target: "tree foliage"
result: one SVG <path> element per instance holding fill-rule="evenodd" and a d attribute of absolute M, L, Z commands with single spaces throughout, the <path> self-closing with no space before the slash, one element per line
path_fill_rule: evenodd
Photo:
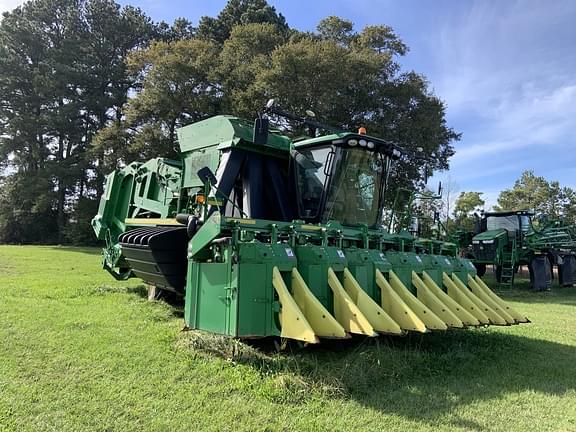
<path fill-rule="evenodd" d="M 438 199 L 436 194 L 428 188 L 426 186 L 420 194 L 419 194 L 414 206 L 413 213 L 417 218 L 418 226 L 418 235 L 427 238 L 436 238 L 443 233 L 438 232 L 438 224 L 444 204 L 442 200 Z"/>
<path fill-rule="evenodd" d="M 576 224 L 576 191 L 569 187 L 562 187 L 558 181 L 548 181 L 543 177 L 534 175 L 534 172 L 529 170 L 522 173 L 521 177 L 515 181 L 514 186 L 501 192 L 498 198 L 497 210 L 532 210 L 538 213 L 546 215 L 552 218 L 564 218 Z"/>
<path fill-rule="evenodd" d="M 213 42 L 197 39 L 184 39 L 170 42 L 154 41 L 147 50 L 134 52 L 127 57 L 127 65 L 134 83 L 140 90 L 125 106 L 125 115 L 122 120 L 108 125 L 94 140 L 94 147 L 106 155 L 106 166 L 113 168 L 123 161 L 129 161 L 133 159 L 146 159 L 159 156 L 176 157 L 176 131 L 179 127 L 217 113 L 217 87 L 212 84 L 209 78 L 210 71 L 214 69 L 218 52 Z"/>
<path fill-rule="evenodd" d="M 474 226 L 474 219 L 472 215 L 475 211 L 479 211 L 485 204 L 485 202 L 481 196 L 484 193 L 471 191 L 469 192 L 461 192 L 455 203 L 454 210 L 455 222 L 456 226 L 466 229 L 472 229 Z"/>
<path fill-rule="evenodd" d="M 485 202 L 481 197 L 482 192 L 461 192 L 455 204 L 454 213 L 455 217 L 458 218 L 469 216 L 471 212 L 479 209 L 484 206 Z"/>
<path fill-rule="evenodd" d="M 460 136 L 446 125 L 444 105 L 429 89 L 425 78 L 414 72 L 402 72 L 396 57 L 406 54 L 407 48 L 389 26 L 368 26 L 358 33 L 349 21 L 336 17 L 329 17 L 321 21 L 315 34 L 284 30 L 282 15 L 273 14 L 263 1 L 229 1 L 218 18 L 201 20 L 196 39 L 186 44 L 176 41 L 152 45 L 146 50 L 133 54 L 129 61 L 136 76 L 140 77 L 141 91 L 127 103 L 125 123 L 114 130 L 103 130 L 101 137 L 119 136 L 117 148 L 135 147 L 139 154 L 149 155 L 174 145 L 173 128 L 218 113 L 226 113 L 253 118 L 269 98 L 274 98 L 283 109 L 300 114 L 311 109 L 322 122 L 347 130 L 365 126 L 369 133 L 397 143 L 406 149 L 406 154 L 395 167 L 391 177 L 395 182 L 391 187 L 413 187 L 422 183 L 424 177 L 421 167 L 425 164 L 428 171 L 448 169 L 448 158 L 455 153 L 451 144 Z M 281 122 L 287 133 L 297 135 L 302 132 L 297 125 Z M 263 14 L 248 12 L 258 9 L 270 19 L 264 23 L 259 18 Z M 202 67 L 189 69 L 186 62 L 197 61 Z M 420 149 L 418 160 L 412 157 Z"/>
<path fill-rule="evenodd" d="M 114 0 L 32 0 L 4 15 L 0 24 L 0 162 L 2 189 L 0 208 L 0 241 L 27 242 L 84 241 L 90 237 L 88 221 L 95 211 L 106 173 L 132 160 L 175 155 L 177 128 L 222 112 L 252 118 L 262 108 L 268 98 L 275 98 L 284 109 L 300 114 L 313 109 L 319 120 L 347 130 L 365 126 L 370 134 L 398 143 L 407 150 L 392 174 L 395 186 L 413 187 L 423 182 L 423 164 L 429 171 L 446 169 L 459 135 L 446 125 L 444 103 L 431 92 L 425 78 L 413 71 L 402 71 L 397 59 L 409 50 L 388 25 L 370 26 L 358 31 L 349 20 L 332 16 L 320 21 L 316 32 L 302 32 L 289 28 L 284 17 L 264 0 L 230 0 L 217 17 L 203 17 L 195 29 L 187 18 L 177 19 L 173 25 L 154 23 L 136 7 L 120 7 Z M 282 122 L 287 133 L 295 135 L 302 133 L 298 125 Z M 16 226 L 36 220 L 36 229 Z M 412 156 L 420 149 L 418 160 Z"/>
<path fill-rule="evenodd" d="M 222 45 L 229 37 L 234 27 L 240 25 L 244 25 L 254 23 L 267 23 L 273 25 L 276 31 L 281 33 L 288 32 L 289 28 L 283 15 L 277 13 L 274 7 L 269 5 L 265 0 L 229 0 L 225 7 L 219 14 L 217 18 L 204 16 L 200 20 L 197 33 L 198 37 L 211 40 Z"/>
<path fill-rule="evenodd" d="M 4 230 L 0 231 L 0 241 L 66 241 L 67 223 L 71 220 L 87 228 L 88 219 L 76 213 L 77 204 L 85 198 L 92 202 L 92 213 L 96 208 L 96 200 L 102 191 L 103 175 L 107 169 L 103 164 L 103 152 L 93 153 L 90 144 L 93 136 L 111 120 L 123 118 L 123 107 L 133 83 L 128 79 L 125 58 L 128 52 L 144 46 L 155 33 L 153 24 L 140 10 L 129 6 L 122 8 L 112 0 L 34 0 L 4 14 L 0 26 L 0 159 L 6 171 L 14 173 L 4 181 L 3 192 L 5 199 L 13 204 L 13 212 L 0 212 L 0 224 L 14 225 L 13 214 L 26 214 L 36 221 L 36 226 L 44 226 L 31 238 Z M 50 207 L 33 205 L 26 199 L 35 191 L 38 202 L 50 203 Z M 23 226 L 19 231 L 29 233 L 34 231 Z M 20 223 L 29 222 L 21 218 Z"/>

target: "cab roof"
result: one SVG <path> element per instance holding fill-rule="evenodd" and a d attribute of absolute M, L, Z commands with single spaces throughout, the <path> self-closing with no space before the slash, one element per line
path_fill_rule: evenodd
<path fill-rule="evenodd" d="M 314 147 L 319 147 L 323 144 L 332 145 L 349 146 L 348 141 L 353 140 L 359 141 L 364 140 L 374 143 L 374 148 L 369 150 L 384 152 L 395 158 L 399 158 L 402 153 L 400 147 L 390 142 L 372 136 L 350 132 L 340 132 L 297 141 L 294 142 L 294 148 L 298 150 Z M 367 147 L 359 147 L 363 149 Z M 354 145 L 358 147 L 358 144 Z"/>
<path fill-rule="evenodd" d="M 514 211 L 497 211 L 485 212 L 483 213 L 483 217 L 503 217 L 516 215 L 523 216 L 533 216 L 536 214 L 532 211 L 528 210 L 518 210 Z"/>

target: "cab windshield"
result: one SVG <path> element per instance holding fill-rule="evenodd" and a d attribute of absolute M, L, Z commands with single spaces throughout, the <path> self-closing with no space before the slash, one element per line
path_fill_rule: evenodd
<path fill-rule="evenodd" d="M 300 150 L 295 157 L 299 202 L 300 217 L 308 221 L 325 223 L 330 220 L 334 220 L 346 225 L 366 224 L 370 226 L 378 225 L 381 221 L 381 204 L 385 178 L 385 156 L 381 153 L 369 151 L 361 148 L 330 147 Z"/>
<path fill-rule="evenodd" d="M 489 216 L 486 221 L 487 225 L 486 226 L 487 230 L 504 229 L 510 232 L 518 231 L 519 230 L 524 231 L 528 231 L 530 226 L 530 220 L 529 216 L 525 215 L 512 215 L 508 216 Z"/>

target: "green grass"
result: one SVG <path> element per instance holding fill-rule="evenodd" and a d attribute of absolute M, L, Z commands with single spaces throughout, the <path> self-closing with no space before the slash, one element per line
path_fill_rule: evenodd
<path fill-rule="evenodd" d="M 535 293 L 515 289 L 504 296 L 534 321 L 529 325 L 472 329 L 393 339 L 357 339 L 302 349 L 292 346 L 293 352 L 275 354 L 268 341 L 255 346 L 196 332 L 183 332 L 182 310 L 162 302 L 147 302 L 143 286 L 136 280 L 119 284 L 99 268 L 99 253 L 94 249 L 0 246 L 0 431 L 242 431 L 288 431 L 449 430 L 576 431 L 576 289 L 556 288 L 551 293 Z"/>

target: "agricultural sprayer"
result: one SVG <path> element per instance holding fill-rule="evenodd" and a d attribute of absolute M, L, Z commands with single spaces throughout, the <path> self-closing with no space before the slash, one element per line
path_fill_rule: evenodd
<path fill-rule="evenodd" d="M 185 296 L 185 324 L 190 328 L 244 338 L 278 336 L 316 344 L 322 338 L 346 338 L 353 334 L 374 336 L 380 333 L 394 335 L 492 324 L 509 325 L 529 321 L 498 297 L 479 279 L 471 262 L 456 256 L 456 250 L 437 242 L 420 241 L 405 231 L 395 235 L 381 228 L 385 187 L 392 162 L 402 156 L 399 148 L 389 142 L 360 133 L 340 132 L 293 141 L 277 130 L 269 129 L 267 118 L 259 118 L 255 125 L 234 116 L 217 116 L 179 129 L 180 160 L 153 159 L 143 163 L 135 162 L 108 175 L 99 210 L 92 223 L 98 238 L 107 242 L 103 252 L 104 267 L 119 280 L 137 276 L 149 284 Z M 299 119 L 310 126 L 315 123 Z"/>
<path fill-rule="evenodd" d="M 551 221 L 541 217 L 536 225 L 533 220 L 534 212 L 522 210 L 514 211 L 485 212 L 477 219 L 477 229 L 474 236 L 468 236 L 460 245 L 466 247 L 466 253 L 476 266 L 479 276 L 483 276 L 487 264 L 494 267 L 497 281 L 503 286 L 512 287 L 515 275 L 520 265 L 528 266 L 532 288 L 537 291 L 550 289 L 553 277 L 553 269 L 556 265 L 560 285 L 573 285 L 576 281 L 576 234 L 573 226 L 567 226 L 558 221 Z"/>

